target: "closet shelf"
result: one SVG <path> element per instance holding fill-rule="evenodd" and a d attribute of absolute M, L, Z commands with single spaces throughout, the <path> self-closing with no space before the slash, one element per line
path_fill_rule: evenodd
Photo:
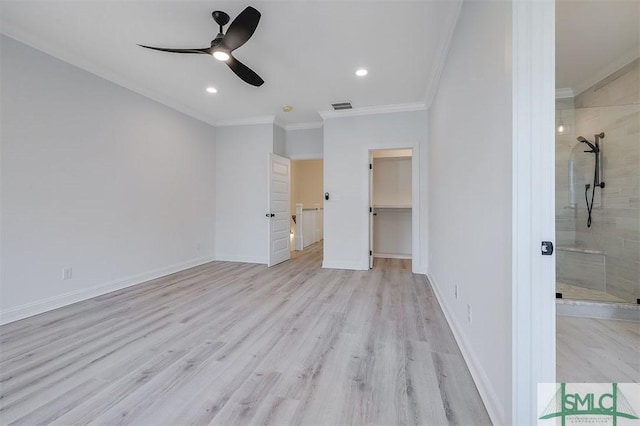
<path fill-rule="evenodd" d="M 411 209 L 413 205 L 409 204 L 402 204 L 390 205 L 381 204 L 372 206 L 376 209 Z"/>

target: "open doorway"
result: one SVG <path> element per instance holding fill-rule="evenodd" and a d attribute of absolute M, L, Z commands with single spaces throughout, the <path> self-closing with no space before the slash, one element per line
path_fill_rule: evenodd
<path fill-rule="evenodd" d="M 375 259 L 383 258 L 390 259 L 412 259 L 412 149 L 392 149 L 387 150 L 370 150 L 369 197 L 370 202 L 369 215 L 369 267 L 374 268 Z"/>
<path fill-rule="evenodd" d="M 324 225 L 323 166 L 323 159 L 291 160 L 291 228 L 290 234 L 291 242 L 291 251 L 299 252 L 313 248 L 321 244 L 323 240 Z"/>
<path fill-rule="evenodd" d="M 557 378 L 559 382 L 640 382 L 638 323 L 640 319 L 640 206 L 638 202 L 640 175 L 640 151 L 638 147 L 638 125 L 640 117 L 640 41 L 638 29 L 639 2 L 556 2 L 556 121 L 555 125 L 556 195 L 556 274 Z M 575 31 L 594 18 L 602 28 L 616 28 L 615 32 L 588 32 L 576 36 Z"/>

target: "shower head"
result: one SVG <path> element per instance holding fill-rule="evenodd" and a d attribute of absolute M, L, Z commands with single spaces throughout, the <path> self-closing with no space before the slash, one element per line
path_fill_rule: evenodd
<path fill-rule="evenodd" d="M 590 142 L 585 138 L 581 136 L 580 135 L 577 139 L 579 142 L 587 144 L 591 149 L 591 151 L 584 151 L 586 152 L 590 152 L 597 153 L 599 150 L 599 148 L 595 145 Z"/>

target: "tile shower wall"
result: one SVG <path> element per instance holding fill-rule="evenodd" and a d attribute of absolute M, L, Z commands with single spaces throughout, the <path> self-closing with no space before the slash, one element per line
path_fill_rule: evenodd
<path fill-rule="evenodd" d="M 607 292 L 628 301 L 633 302 L 640 297 L 640 89 L 640 61 L 636 60 L 591 87 L 575 97 L 573 118 L 571 112 L 570 99 L 558 99 L 557 104 L 558 111 L 573 119 L 573 129 L 569 128 L 565 135 L 557 135 L 557 208 L 558 244 L 599 251 L 605 253 L 605 288 Z M 570 150 L 577 143 L 575 137 L 582 135 L 593 142 L 593 135 L 605 131 L 605 138 L 601 141 L 603 168 L 602 180 L 607 184 L 604 189 L 596 189 L 596 196 L 592 213 L 592 226 L 587 228 L 587 210 L 581 193 L 577 198 L 578 202 L 576 209 L 568 208 L 568 162 Z M 567 265 L 560 265 L 559 272 L 563 267 L 566 274 Z"/>

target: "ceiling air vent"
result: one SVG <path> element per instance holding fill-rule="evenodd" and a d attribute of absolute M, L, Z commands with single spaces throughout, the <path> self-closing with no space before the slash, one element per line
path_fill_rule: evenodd
<path fill-rule="evenodd" d="M 333 103 L 331 104 L 334 109 L 335 110 L 339 110 L 352 109 L 352 106 L 350 102 L 340 102 L 338 103 Z"/>

